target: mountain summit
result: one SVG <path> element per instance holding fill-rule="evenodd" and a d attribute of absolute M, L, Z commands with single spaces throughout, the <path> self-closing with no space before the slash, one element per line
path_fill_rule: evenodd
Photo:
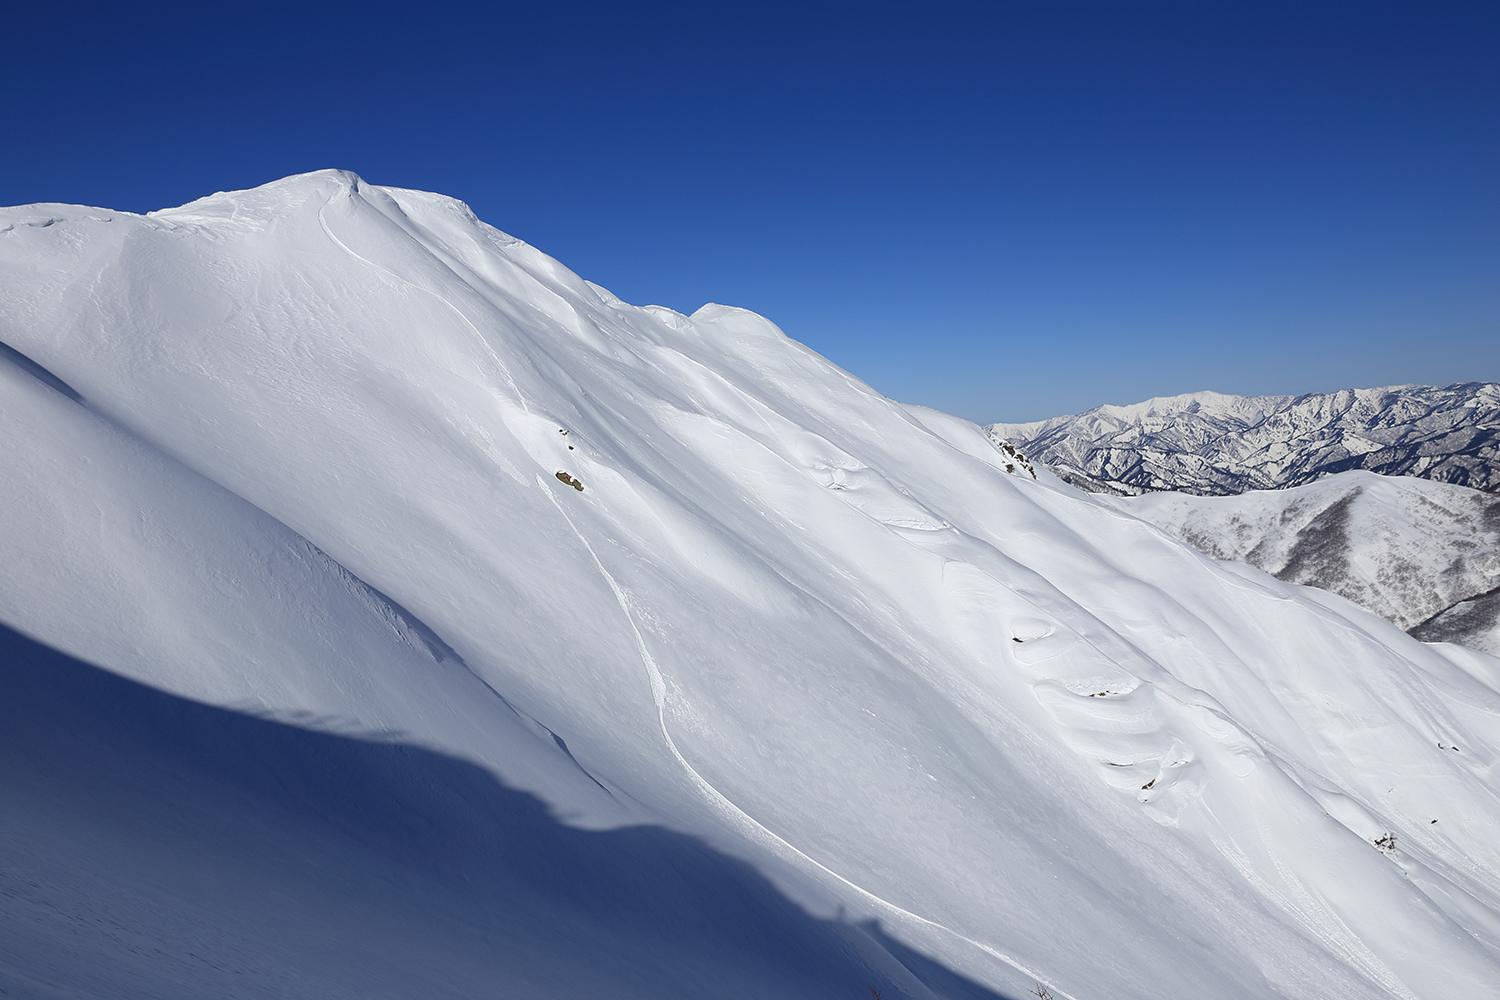
<path fill-rule="evenodd" d="M 0 210 L 0 620 L 8 625 L 1 730 L 0 988 L 17 995 L 261 996 L 769 997 L 1134 1000 L 1500 999 L 1500 660 L 1454 646 L 1422 643 L 1347 601 L 1202 555 L 1151 525 L 1002 453 L 975 424 L 888 400 L 751 312 L 712 304 L 692 314 L 629 305 L 448 199 L 326 170 L 144 216 L 54 204 Z"/>

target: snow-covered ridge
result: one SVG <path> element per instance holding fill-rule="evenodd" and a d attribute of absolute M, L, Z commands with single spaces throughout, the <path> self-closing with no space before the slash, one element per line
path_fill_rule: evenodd
<path fill-rule="evenodd" d="M 1500 998 L 1500 660 L 1453 646 L 1423 644 L 1347 601 L 1202 555 L 1144 521 L 1017 463 L 973 423 L 891 402 L 748 311 L 709 305 L 690 315 L 622 303 L 535 249 L 480 222 L 458 201 L 323 171 L 141 217 L 54 204 L 0 210 L 0 340 L 20 356 L 0 364 L 0 620 L 49 646 L 166 691 L 299 727 L 438 751 L 543 802 L 554 825 L 606 833 L 653 827 L 745 864 L 781 895 L 728 934 L 713 888 L 650 897 L 714 910 L 714 937 L 680 932 L 650 948 L 628 907 L 600 906 L 589 891 L 495 894 L 490 887 L 564 851 L 485 855 L 481 882 L 408 870 L 389 887 L 372 868 L 339 867 L 338 885 L 360 890 L 338 925 L 403 958 L 397 976 L 312 985 L 277 970 L 320 967 L 314 944 L 281 934 L 274 912 L 247 921 L 235 892 L 152 902 L 128 934 L 90 915 L 131 913 L 130 881 L 56 855 L 41 835 L 15 840 L 0 916 L 0 971 L 26 986 L 84 993 L 145 952 L 131 985 L 141 995 L 561 996 L 585 980 L 621 997 L 1016 998 L 1041 985 L 1060 998 Z M 319 864 L 349 841 L 276 839 L 288 913 L 323 913 Z M 485 927 L 415 919 L 406 899 L 454 900 Z M 89 831 L 114 857 L 141 839 L 105 820 Z M 39 809 L 87 792 L 66 785 L 23 800 Z M 550 957 L 523 969 L 495 959 L 507 949 Z M 397 813 L 407 785 L 371 792 Z M 777 962 L 786 939 L 805 941 L 795 962 Z M 683 877 L 664 863 L 641 881 Z"/>
<path fill-rule="evenodd" d="M 1204 497 L 1176 492 L 1158 492 L 1116 500 L 1120 507 L 1161 527 L 1213 557 L 1243 561 L 1288 582 L 1318 587 L 1357 603 L 1425 640 L 1439 638 L 1423 626 L 1446 610 L 1500 587 L 1500 498 L 1452 484 L 1352 470 L 1286 490 L 1256 491 L 1225 497 Z M 1451 622 L 1441 638 L 1500 655 L 1500 633 L 1491 634 L 1492 622 L 1470 613 L 1463 630 Z"/>
<path fill-rule="evenodd" d="M 1219 495 L 1296 486 L 1351 469 L 1418 477 L 1491 491 L 1500 486 L 1500 384 L 1464 383 L 1444 388 L 1410 385 L 1306 395 L 1249 397 L 1203 392 L 1156 398 L 1128 406 L 1105 405 L 1078 415 L 1027 423 L 990 425 L 991 434 L 1011 440 L 1073 484 L 1090 491 L 1126 495 L 1162 490 Z"/>

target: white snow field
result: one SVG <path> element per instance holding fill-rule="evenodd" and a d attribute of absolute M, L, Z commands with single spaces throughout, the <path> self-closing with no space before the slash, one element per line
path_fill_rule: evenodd
<path fill-rule="evenodd" d="M 442 196 L 375 186 L 326 170 L 148 215 L 44 204 L 0 212 L 0 550 L 0 620 L 41 644 L 10 634 L 0 711 L 0 988 L 20 997 L 585 997 L 1010 998 L 1043 986 L 1059 999 L 1500 998 L 1500 660 L 1452 645 L 1424 644 L 1345 600 L 1206 555 L 1044 472 L 1015 471 L 977 425 L 886 399 L 750 312 L 711 304 L 692 315 L 626 304 Z"/>

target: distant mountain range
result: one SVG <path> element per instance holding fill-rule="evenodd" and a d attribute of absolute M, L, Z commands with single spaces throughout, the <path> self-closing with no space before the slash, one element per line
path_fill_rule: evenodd
<path fill-rule="evenodd" d="M 1212 556 L 1247 563 L 1286 581 L 1327 590 L 1375 612 L 1422 641 L 1446 641 L 1500 655 L 1500 499 L 1491 496 L 1500 486 L 1500 384 L 1475 382 L 1440 388 L 1412 385 L 1299 396 L 1248 397 L 1205 392 L 1158 398 L 1127 406 L 1103 405 L 1082 414 L 1023 424 L 993 424 L 985 429 L 994 444 L 1047 467 L 1073 486 L 1118 498 L 1116 504 Z"/>
<path fill-rule="evenodd" d="M 1471 382 L 1442 388 L 1412 385 L 1295 396 L 1240 396 L 1203 392 L 1156 398 L 1126 406 L 1104 405 L 1080 414 L 1027 423 L 996 423 L 986 428 L 992 439 L 1008 441 L 1070 483 L 1095 494 L 1130 495 L 1172 490 L 1211 496 L 1299 486 L 1342 471 L 1365 470 L 1386 475 L 1412 476 L 1494 492 L 1500 485 L 1500 383 Z"/>

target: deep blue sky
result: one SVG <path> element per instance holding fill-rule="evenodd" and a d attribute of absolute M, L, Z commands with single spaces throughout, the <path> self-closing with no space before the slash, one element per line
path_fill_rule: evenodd
<path fill-rule="evenodd" d="M 1046 3 L 987 4 L 276 4 L 11 5 L 0 66 L 0 204 L 63 200 L 141 212 L 327 165 L 353 169 L 371 182 L 443 191 L 629 301 L 692 310 L 709 300 L 750 307 L 887 394 L 986 421 L 1030 419 L 1177 392 L 1296 393 L 1407 382 L 1500 381 L 1500 3 Z"/>

